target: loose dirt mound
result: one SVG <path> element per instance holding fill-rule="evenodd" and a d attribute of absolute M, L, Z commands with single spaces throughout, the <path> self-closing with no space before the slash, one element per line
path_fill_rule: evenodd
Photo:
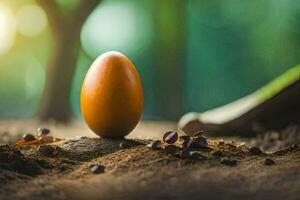
<path fill-rule="evenodd" d="M 16 149 L 6 145 L 0 146 L 0 199 L 142 199 L 263 199 L 297 199 L 300 194 L 299 186 L 300 182 L 300 146 L 293 145 L 283 150 L 271 154 L 261 153 L 250 148 L 246 145 L 235 142 L 209 139 L 209 148 L 192 149 L 198 155 L 194 157 L 186 157 L 171 153 L 161 149 L 156 150 L 145 146 L 150 141 L 142 140 L 113 140 L 83 137 L 74 139 L 63 140 L 50 145 L 53 151 L 45 151 L 35 146 L 29 146 Z M 266 162 L 266 158 L 273 159 L 274 164 Z"/>

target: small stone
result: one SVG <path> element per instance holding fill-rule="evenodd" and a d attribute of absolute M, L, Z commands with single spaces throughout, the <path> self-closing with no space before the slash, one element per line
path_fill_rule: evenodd
<path fill-rule="evenodd" d="M 249 152 L 254 155 L 259 155 L 263 153 L 261 149 L 258 147 L 254 146 L 254 147 L 249 148 Z"/>
<path fill-rule="evenodd" d="M 47 135 L 50 133 L 50 130 L 46 128 L 39 128 L 37 129 L 38 135 L 38 136 Z"/>
<path fill-rule="evenodd" d="M 33 141 L 36 140 L 35 136 L 31 135 L 33 134 L 28 133 L 28 134 L 23 135 L 23 139 L 27 142 Z"/>
<path fill-rule="evenodd" d="M 274 160 L 270 159 L 271 158 L 266 158 L 264 161 L 264 165 L 271 165 L 275 164 Z"/>
<path fill-rule="evenodd" d="M 166 132 L 163 136 L 163 141 L 166 143 L 171 144 L 175 143 L 178 139 L 178 133 L 175 131 L 170 131 Z"/>
<path fill-rule="evenodd" d="M 208 146 L 207 139 L 205 137 L 201 136 L 201 137 L 194 138 L 191 145 L 193 149 L 194 148 L 207 148 Z"/>
<path fill-rule="evenodd" d="M 54 140 L 55 139 L 51 136 L 45 135 L 41 135 L 43 136 L 39 136 L 38 139 L 39 141 L 47 143 L 48 142 L 53 142 Z"/>
<path fill-rule="evenodd" d="M 45 156 L 49 156 L 53 155 L 54 151 L 54 148 L 50 145 L 43 145 L 39 146 L 38 150 L 41 154 Z"/>
<path fill-rule="evenodd" d="M 180 150 L 179 157 L 183 159 L 187 159 L 190 158 L 190 151 L 188 150 L 182 150 L 181 152 Z"/>
<path fill-rule="evenodd" d="M 99 164 L 95 165 L 92 165 L 90 168 L 90 172 L 94 174 L 97 174 L 104 173 L 105 169 L 105 167 L 101 165 L 97 165 Z"/>
<path fill-rule="evenodd" d="M 230 166 L 235 166 L 237 163 L 237 161 L 233 159 L 226 157 L 224 157 L 220 159 L 221 164 L 222 164 Z"/>
<path fill-rule="evenodd" d="M 123 142 L 120 142 L 119 146 L 121 149 L 125 149 L 130 147 L 129 143 L 125 141 L 121 141 Z"/>
<path fill-rule="evenodd" d="M 159 140 L 155 140 L 157 141 L 154 141 L 146 145 L 148 147 L 154 149 L 161 149 L 161 142 Z"/>
<path fill-rule="evenodd" d="M 166 147 L 165 145 L 164 152 L 165 152 L 169 154 L 172 154 L 173 155 L 177 153 L 178 149 L 178 147 L 174 145 L 167 145 Z"/>
<path fill-rule="evenodd" d="M 68 169 L 69 168 L 67 164 L 62 164 L 59 166 L 59 170 L 64 171 Z"/>

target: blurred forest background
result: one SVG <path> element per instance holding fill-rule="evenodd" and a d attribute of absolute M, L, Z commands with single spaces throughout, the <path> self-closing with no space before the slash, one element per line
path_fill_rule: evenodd
<path fill-rule="evenodd" d="M 178 120 L 181 115 L 189 111 L 203 111 L 220 106 L 242 97 L 256 90 L 300 62 L 300 2 L 296 0 L 254 0 L 248 1 L 230 0 L 80 0 L 0 0 L 0 118 L 31 118 L 37 113 L 41 118 L 56 117 L 58 113 L 51 113 L 54 109 L 65 113 L 60 115 L 63 119 L 68 118 L 70 111 L 80 118 L 79 97 L 83 78 L 91 63 L 101 53 L 111 50 L 120 51 L 132 60 L 140 74 L 143 83 L 145 99 L 144 119 Z M 43 93 L 44 88 L 49 92 Z"/>

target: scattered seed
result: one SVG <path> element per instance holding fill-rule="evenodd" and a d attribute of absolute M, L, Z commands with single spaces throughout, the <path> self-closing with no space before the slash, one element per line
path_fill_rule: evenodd
<path fill-rule="evenodd" d="M 274 160 L 270 159 L 271 158 L 266 158 L 264 161 L 264 165 L 271 165 L 275 164 Z"/>
<path fill-rule="evenodd" d="M 39 128 L 37 129 L 38 135 L 38 136 L 47 135 L 50 133 L 50 130 L 46 128 Z"/>
<path fill-rule="evenodd" d="M 171 144 L 175 143 L 178 139 L 178 133 L 175 131 L 170 131 L 166 132 L 163 136 L 163 141 L 166 143 Z"/>
<path fill-rule="evenodd" d="M 179 148 L 174 145 L 167 145 L 166 147 L 165 145 L 164 151 L 169 154 L 172 154 L 173 155 L 177 153 L 178 149 Z"/>
<path fill-rule="evenodd" d="M 233 159 L 226 157 L 224 157 L 220 159 L 221 164 L 222 164 L 230 166 L 235 166 L 237 163 L 237 161 Z"/>
<path fill-rule="evenodd" d="M 180 136 L 179 138 L 182 142 L 183 140 L 182 144 L 182 148 L 187 149 L 189 149 L 191 146 L 192 142 L 192 138 L 189 136 L 183 135 L 185 136 Z"/>
<path fill-rule="evenodd" d="M 191 138 L 192 137 L 189 137 L 185 140 L 184 141 L 182 144 L 182 148 L 185 149 L 190 149 L 192 147 L 193 141 Z"/>
<path fill-rule="evenodd" d="M 51 136 L 45 135 L 41 135 L 43 136 L 39 136 L 38 139 L 39 141 L 44 142 L 53 142 L 54 138 Z"/>
<path fill-rule="evenodd" d="M 249 148 L 249 152 L 254 155 L 259 155 L 263 153 L 259 147 L 254 146 L 254 147 Z"/>
<path fill-rule="evenodd" d="M 105 167 L 101 165 L 97 165 L 99 164 L 95 165 L 92 165 L 90 168 L 90 172 L 94 174 L 97 174 L 104 173 L 105 169 Z"/>
<path fill-rule="evenodd" d="M 201 136 L 200 137 L 194 138 L 191 145 L 192 145 L 192 148 L 207 148 L 208 146 L 207 139 L 205 137 Z"/>
<path fill-rule="evenodd" d="M 154 141 L 146 145 L 148 147 L 154 149 L 161 149 L 161 142 L 159 140 L 155 140 L 157 141 Z"/>
<path fill-rule="evenodd" d="M 23 134 L 23 139 L 27 142 L 29 142 L 37 139 L 31 134 L 29 133 L 24 135 Z"/>
<path fill-rule="evenodd" d="M 41 154 L 45 156 L 49 156 L 53 155 L 54 151 L 54 148 L 50 145 L 43 145 L 39 146 L 38 150 Z"/>

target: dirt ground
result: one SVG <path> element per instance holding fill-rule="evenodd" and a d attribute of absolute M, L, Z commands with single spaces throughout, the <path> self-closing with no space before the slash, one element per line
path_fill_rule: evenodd
<path fill-rule="evenodd" d="M 136 130 L 125 140 L 114 140 L 97 138 L 80 122 L 65 126 L 52 123 L 48 124 L 40 124 L 34 121 L 2 121 L 0 125 L 0 173 L 0 199 L 110 199 L 240 199 L 299 199 L 300 193 L 300 146 L 298 146 L 300 139 L 300 125 L 291 125 L 281 131 L 269 131 L 260 136 L 245 139 L 237 138 L 208 138 L 209 148 L 200 148 L 191 150 L 197 153 L 198 157 L 186 157 L 168 152 L 162 148 L 158 149 L 149 148 L 146 144 L 161 137 L 165 131 L 176 128 L 174 124 L 165 122 L 161 123 L 148 122 L 140 124 Z M 11 144 L 20 138 L 20 134 L 29 132 L 34 133 L 35 129 L 40 126 L 49 127 L 53 136 L 61 138 L 63 140 L 50 144 L 54 151 L 50 154 L 43 154 L 37 146 L 26 146 L 14 148 Z M 265 151 L 261 153 L 254 153 L 249 150 L 250 146 L 258 146 Z M 275 164 L 265 165 L 266 158 L 272 159 Z M 98 172 L 91 172 L 91 168 L 97 166 L 101 168 Z M 233 160 L 237 163 L 223 161 Z"/>

